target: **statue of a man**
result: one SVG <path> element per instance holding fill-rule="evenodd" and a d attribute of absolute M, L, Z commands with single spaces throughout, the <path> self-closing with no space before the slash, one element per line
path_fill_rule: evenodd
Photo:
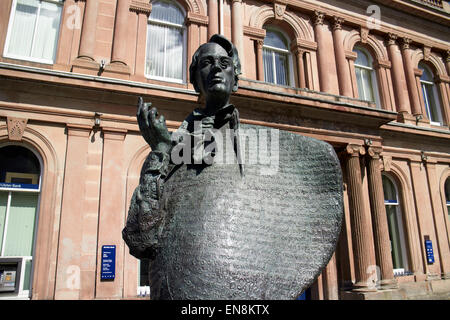
<path fill-rule="evenodd" d="M 215 154 L 215 148 L 210 148 L 211 152 L 206 152 L 205 144 L 212 141 L 204 141 L 206 131 L 210 130 L 210 140 L 214 141 L 214 132 L 222 128 L 228 128 L 231 132 L 235 133 L 239 126 L 239 117 L 238 110 L 229 103 L 230 95 L 238 89 L 238 78 L 241 66 L 237 50 L 231 42 L 221 35 L 213 35 L 209 42 L 201 45 L 193 55 L 192 62 L 189 69 L 191 82 L 205 102 L 205 107 L 201 109 L 195 109 L 184 121 L 178 130 L 172 134 L 168 131 L 163 114 L 158 117 L 157 109 L 139 98 L 137 117 L 140 130 L 144 138 L 151 148 L 151 152 L 144 163 L 141 173 L 140 182 L 133 195 L 126 225 L 122 233 L 123 237 L 129 248 L 131 254 L 140 259 L 153 258 L 158 247 L 165 212 L 161 202 L 164 186 L 164 181 L 175 165 L 171 154 L 179 156 L 181 148 L 188 152 L 189 156 L 183 155 L 186 163 L 191 163 L 199 166 L 210 165 Z M 236 158 L 240 160 L 239 139 L 234 135 L 233 144 Z M 243 165 L 237 161 L 240 167 L 241 174 L 243 174 Z M 200 153 L 195 151 L 201 143 Z M 192 146 L 186 150 L 185 145 Z"/>
<path fill-rule="evenodd" d="M 237 90 L 240 65 L 238 54 L 232 43 L 222 36 L 215 35 L 195 52 L 190 67 L 190 81 L 205 103 L 203 108 L 195 109 L 184 121 L 177 131 L 169 134 L 163 115 L 159 116 L 155 108 L 139 99 L 137 118 L 142 135 L 152 149 L 142 168 L 139 185 L 133 194 L 126 224 L 122 234 L 131 254 L 140 259 L 150 259 L 149 277 L 152 299 L 294 299 L 310 286 L 326 265 L 334 252 L 342 220 L 342 177 L 339 161 L 332 146 L 322 141 L 285 131 L 249 124 L 240 124 L 237 110 L 230 102 L 230 95 Z"/>

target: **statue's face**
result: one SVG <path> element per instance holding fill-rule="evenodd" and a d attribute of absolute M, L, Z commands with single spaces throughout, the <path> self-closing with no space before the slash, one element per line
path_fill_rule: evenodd
<path fill-rule="evenodd" d="M 199 53 L 197 69 L 195 73 L 197 84 L 200 91 L 207 99 L 216 97 L 218 99 L 224 97 L 228 98 L 232 91 L 238 90 L 235 81 L 234 67 L 232 58 L 228 56 L 224 48 L 215 43 L 208 43 L 203 45 Z"/>

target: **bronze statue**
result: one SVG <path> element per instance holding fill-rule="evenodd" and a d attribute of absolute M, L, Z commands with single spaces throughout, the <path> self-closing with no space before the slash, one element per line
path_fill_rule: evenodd
<path fill-rule="evenodd" d="M 152 150 L 143 165 L 139 184 L 133 195 L 123 236 L 131 254 L 140 259 L 150 259 L 149 275 L 152 299 L 294 299 L 311 284 L 328 262 L 334 251 L 342 219 L 342 176 L 338 160 L 332 147 L 324 142 L 294 134 L 258 126 L 240 125 L 238 111 L 230 102 L 230 95 L 238 89 L 238 77 L 240 73 L 240 62 L 237 50 L 232 43 L 222 36 L 214 35 L 209 42 L 200 46 L 194 55 L 189 69 L 191 81 L 195 89 L 204 99 L 204 108 L 194 110 L 185 120 L 177 131 L 171 134 L 167 129 L 164 117 L 158 115 L 157 109 L 139 99 L 137 117 L 140 131 Z M 271 147 L 268 156 L 268 143 Z"/>

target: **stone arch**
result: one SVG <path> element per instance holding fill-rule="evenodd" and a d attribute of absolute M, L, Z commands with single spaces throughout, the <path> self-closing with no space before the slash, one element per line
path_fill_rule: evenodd
<path fill-rule="evenodd" d="M 54 280 L 56 276 L 56 246 L 58 234 L 55 225 L 57 218 L 58 191 L 61 186 L 60 167 L 56 151 L 51 142 L 44 136 L 36 130 L 26 127 L 22 137 L 22 141 L 16 143 L 34 151 L 39 155 L 41 163 L 41 193 L 40 198 L 37 231 L 34 256 L 40 258 L 34 259 L 33 293 L 33 299 L 53 299 L 54 295 Z M 6 126 L 0 126 L 0 146 L 6 145 L 10 144 Z"/>
<path fill-rule="evenodd" d="M 310 41 L 314 41 L 313 33 L 311 29 L 306 22 L 301 19 L 293 13 L 286 10 L 283 15 L 283 22 L 287 24 L 294 34 L 293 39 L 298 38 Z M 249 21 L 249 26 L 254 28 L 261 29 L 263 28 L 264 24 L 272 20 L 275 20 L 275 14 L 273 6 L 264 5 L 259 7 L 256 11 L 252 13 Z"/>
<path fill-rule="evenodd" d="M 206 15 L 206 13 L 205 9 L 201 0 L 172 0 L 180 4 L 186 11 L 187 12 L 191 12 L 196 14 L 205 15 Z M 160 0 L 151 0 L 150 4 L 151 3 L 155 2 Z"/>
<path fill-rule="evenodd" d="M 412 54 L 412 57 L 411 57 L 414 68 L 418 68 L 419 63 L 423 60 L 429 65 L 436 74 L 437 75 L 447 75 L 446 68 L 443 62 L 442 61 L 435 53 L 431 52 L 429 56 L 429 57 L 426 58 L 423 52 L 424 51 L 420 49 L 416 49 Z"/>
<path fill-rule="evenodd" d="M 347 34 L 344 40 L 344 49 L 349 52 L 353 51 L 354 46 L 358 43 L 362 44 L 362 46 L 369 50 L 373 56 L 374 60 L 379 61 L 387 61 L 388 57 L 386 49 L 374 36 L 369 34 L 367 38 L 367 41 L 363 42 L 359 31 L 353 30 Z"/>

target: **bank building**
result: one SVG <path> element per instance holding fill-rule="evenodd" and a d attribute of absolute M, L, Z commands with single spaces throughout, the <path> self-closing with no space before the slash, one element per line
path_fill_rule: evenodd
<path fill-rule="evenodd" d="M 232 95 L 231 101 L 239 110 L 242 123 L 261 125 L 323 140 L 332 145 L 339 158 L 343 174 L 344 219 L 336 250 L 327 266 L 301 299 L 332 300 L 359 299 L 449 299 L 450 295 L 450 7 L 449 1 L 433 0 L 312 1 L 303 0 L 1 0 L 0 10 L 0 299 L 149 299 L 147 263 L 131 256 L 121 236 L 133 191 L 138 184 L 141 167 L 150 150 L 141 135 L 136 120 L 137 97 L 141 96 L 164 114 L 170 131 L 177 129 L 183 120 L 198 104 L 199 97 L 190 83 L 188 69 L 193 52 L 214 34 L 221 34 L 232 41 L 238 49 L 242 65 L 238 91 Z"/>

